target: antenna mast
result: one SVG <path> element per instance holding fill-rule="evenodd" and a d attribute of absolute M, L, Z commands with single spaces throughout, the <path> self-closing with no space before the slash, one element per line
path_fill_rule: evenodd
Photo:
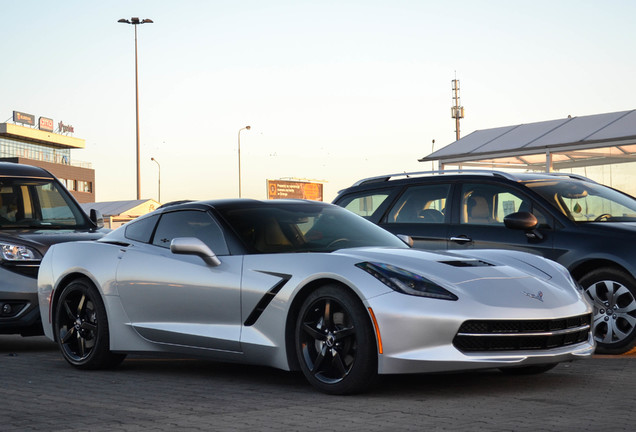
<path fill-rule="evenodd" d="M 464 107 L 460 103 L 459 89 L 460 85 L 459 82 L 456 78 L 452 80 L 453 101 L 454 105 L 451 108 L 451 117 L 455 119 L 456 133 L 456 140 L 458 141 L 460 138 L 460 119 L 464 117 Z"/>

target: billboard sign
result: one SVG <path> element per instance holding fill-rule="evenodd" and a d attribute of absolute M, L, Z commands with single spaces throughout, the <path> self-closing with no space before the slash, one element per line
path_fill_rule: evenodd
<path fill-rule="evenodd" d="M 35 116 L 30 114 L 20 112 L 16 111 L 13 111 L 13 121 L 17 123 L 28 124 L 26 125 L 34 126 L 35 124 Z"/>
<path fill-rule="evenodd" d="M 53 119 L 43 117 L 39 117 L 39 129 L 44 131 L 53 132 L 54 130 L 54 124 Z"/>
<path fill-rule="evenodd" d="M 65 125 L 61 120 L 58 124 L 58 132 L 61 133 L 74 133 L 74 127 L 71 125 Z"/>
<path fill-rule="evenodd" d="M 316 183 L 299 181 L 277 180 L 267 180 L 268 199 L 303 199 L 319 201 L 323 201 L 323 183 Z"/>

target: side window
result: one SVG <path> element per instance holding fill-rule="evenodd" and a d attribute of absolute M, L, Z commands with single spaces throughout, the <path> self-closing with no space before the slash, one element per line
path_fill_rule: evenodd
<path fill-rule="evenodd" d="M 510 214 L 518 211 L 522 211 L 524 207 L 526 207 L 526 211 L 529 210 L 528 206 L 523 205 L 523 199 L 516 195 L 512 193 L 508 192 L 501 192 L 496 195 L 495 200 L 496 205 L 495 220 L 498 222 L 503 223 L 504 217 Z"/>
<path fill-rule="evenodd" d="M 33 191 L 37 196 L 41 212 L 43 222 L 47 222 L 66 225 L 73 225 L 77 223 L 76 218 L 69 205 L 65 200 L 64 197 L 58 189 L 53 183 L 47 183 L 47 184 L 36 186 Z"/>
<path fill-rule="evenodd" d="M 381 206 L 390 195 L 390 191 L 376 191 L 368 193 L 368 194 L 345 198 L 342 202 L 337 204 L 346 209 L 363 217 L 371 217 L 377 209 Z"/>
<path fill-rule="evenodd" d="M 146 243 L 149 243 L 153 231 L 159 215 L 153 215 L 147 217 L 136 220 L 128 223 L 125 227 L 125 237 L 129 239 Z"/>
<path fill-rule="evenodd" d="M 182 237 L 194 237 L 199 239 L 205 243 L 216 255 L 228 255 L 229 251 L 221 229 L 211 215 L 204 211 L 188 210 L 178 211 L 163 214 L 158 224 L 152 243 L 152 244 L 169 249 L 172 239 Z"/>
<path fill-rule="evenodd" d="M 17 191 L 11 186 L 0 186 L 0 220 L 10 222 L 17 222 L 15 221 L 26 216 L 19 216 L 24 212 L 19 213 L 20 206 Z"/>
<path fill-rule="evenodd" d="M 539 222 L 539 227 L 547 227 L 547 220 L 544 214 L 539 210 L 534 207 L 532 201 L 520 193 L 512 189 L 502 185 L 480 184 L 473 184 L 467 183 L 462 186 L 462 195 L 460 219 L 461 223 L 467 224 L 484 225 L 497 225 L 504 226 L 504 218 L 509 214 L 521 211 L 525 211 L 533 213 Z"/>
<path fill-rule="evenodd" d="M 409 187 L 402 195 L 390 211 L 387 219 L 387 223 L 435 223 L 439 224 L 444 223 L 445 217 L 444 215 L 450 187 L 450 185 L 436 185 L 423 185 Z"/>

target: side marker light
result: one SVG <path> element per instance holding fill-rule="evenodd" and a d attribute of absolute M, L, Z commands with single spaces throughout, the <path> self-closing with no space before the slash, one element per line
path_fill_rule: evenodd
<path fill-rule="evenodd" d="M 378 324 L 374 313 L 371 307 L 368 308 L 368 309 L 372 319 L 374 326 L 377 338 L 378 344 L 378 352 L 379 354 L 383 354 L 383 349 L 382 340 Z"/>

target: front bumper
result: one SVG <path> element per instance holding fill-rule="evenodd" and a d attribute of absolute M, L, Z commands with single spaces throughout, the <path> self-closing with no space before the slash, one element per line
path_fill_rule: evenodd
<path fill-rule="evenodd" d="M 369 299 L 368 305 L 372 308 L 377 321 L 384 352 L 378 356 L 378 373 L 383 374 L 442 372 L 537 365 L 570 361 L 589 357 L 594 353 L 595 345 L 591 332 L 568 345 L 551 348 L 490 350 L 486 351 L 461 351 L 453 342 L 463 323 L 469 320 L 548 320 L 590 314 L 589 305 L 582 301 L 557 308 L 535 309 L 492 307 L 476 304 L 421 298 L 392 293 Z"/>
<path fill-rule="evenodd" d="M 33 276 L 37 271 L 22 272 L 13 271 L 10 266 L 0 265 L 0 334 L 21 334 L 25 336 L 38 335 L 43 334 L 42 326 L 38 304 L 37 285 L 37 279 Z"/>

